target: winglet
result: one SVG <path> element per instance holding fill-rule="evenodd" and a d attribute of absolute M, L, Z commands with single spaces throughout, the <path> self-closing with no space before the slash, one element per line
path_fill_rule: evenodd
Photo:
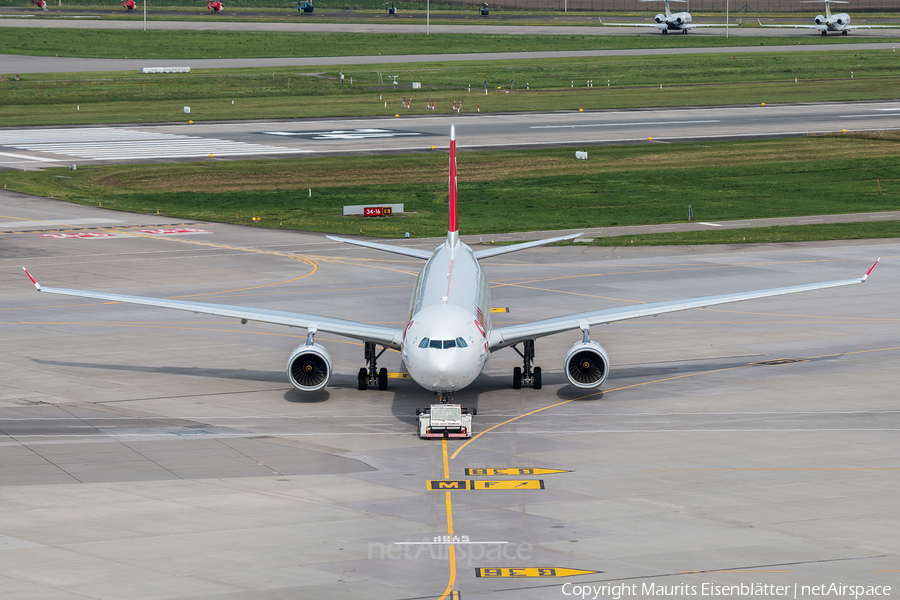
<path fill-rule="evenodd" d="M 37 291 L 41 291 L 41 287 L 40 285 L 29 272 L 24 266 L 23 269 L 37 290 Z"/>
<path fill-rule="evenodd" d="M 448 232 L 458 232 L 457 213 L 457 186 L 456 153 L 455 126 L 451 125 L 450 140 L 450 164 L 449 187 L 449 204 L 448 227 Z"/>
<path fill-rule="evenodd" d="M 875 269 L 875 265 L 877 265 L 879 260 L 882 260 L 879 258 L 880 259 L 876 260 L 874 265 L 867 271 L 865 275 L 863 275 L 863 282 L 864 282 L 869 278 L 869 274 L 873 272 Z"/>

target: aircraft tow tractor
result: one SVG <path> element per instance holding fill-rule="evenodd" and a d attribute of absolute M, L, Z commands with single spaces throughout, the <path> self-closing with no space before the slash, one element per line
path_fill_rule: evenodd
<path fill-rule="evenodd" d="M 419 426 L 419 438 L 470 438 L 472 434 L 472 417 L 477 414 L 477 409 L 469 409 L 457 404 L 442 404 L 433 404 L 422 410 L 416 409 Z"/>

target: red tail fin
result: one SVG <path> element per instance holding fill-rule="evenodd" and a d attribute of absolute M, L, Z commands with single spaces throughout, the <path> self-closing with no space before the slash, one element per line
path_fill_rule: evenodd
<path fill-rule="evenodd" d="M 449 198 L 448 232 L 458 232 L 457 213 L 457 186 L 456 155 L 455 126 L 451 125 L 450 154 Z"/>

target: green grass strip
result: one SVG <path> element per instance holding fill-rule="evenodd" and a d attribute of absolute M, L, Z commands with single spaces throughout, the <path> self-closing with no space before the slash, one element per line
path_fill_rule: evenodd
<path fill-rule="evenodd" d="M 688 205 L 692 205 L 694 220 L 712 221 L 899 210 L 900 206 L 900 166 L 896 159 L 900 143 L 886 135 L 883 139 L 846 137 L 743 142 L 622 146 L 593 148 L 590 161 L 576 161 L 570 149 L 462 153 L 459 157 L 460 225 L 463 234 L 479 234 L 685 222 Z M 416 155 L 295 159 L 275 161 L 238 161 L 119 166 L 0 173 L 0 184 L 17 191 L 132 212 L 277 228 L 394 237 L 427 237 L 443 235 L 447 225 L 446 153 Z M 406 213 L 389 218 L 341 217 L 343 205 L 382 205 L 404 203 Z"/>

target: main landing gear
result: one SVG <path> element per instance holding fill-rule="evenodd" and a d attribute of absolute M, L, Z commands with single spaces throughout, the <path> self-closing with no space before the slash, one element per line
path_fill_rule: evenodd
<path fill-rule="evenodd" d="M 523 384 L 529 385 L 534 389 L 541 389 L 542 385 L 542 375 L 540 367 L 532 367 L 532 363 L 535 355 L 534 344 L 534 340 L 526 340 L 523 345 L 523 351 L 519 351 L 516 345 L 511 346 L 523 359 L 523 368 L 515 367 L 513 370 L 513 389 L 521 389 Z"/>
<path fill-rule="evenodd" d="M 377 359 L 388 349 L 384 346 L 381 351 L 377 353 L 377 345 L 372 342 L 365 342 L 365 359 L 369 368 L 363 367 L 359 369 L 358 376 L 358 389 L 362 391 L 366 390 L 370 385 L 374 386 L 377 385 L 380 391 L 386 390 L 388 386 L 388 373 L 386 368 L 377 369 Z"/>

